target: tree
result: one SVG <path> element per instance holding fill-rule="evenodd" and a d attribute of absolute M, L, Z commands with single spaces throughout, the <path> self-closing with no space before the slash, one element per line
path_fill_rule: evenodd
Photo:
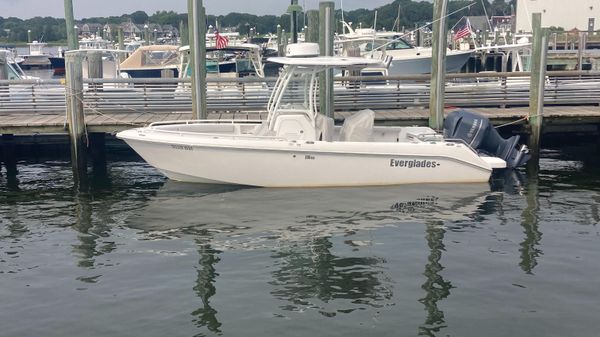
<path fill-rule="evenodd" d="M 143 24 L 147 22 L 148 22 L 149 16 L 143 11 L 137 11 L 135 12 L 130 14 L 129 16 L 132 22 L 136 24 Z"/>
<path fill-rule="evenodd" d="M 162 25 L 172 25 L 173 27 L 177 27 L 180 21 L 180 19 L 179 14 L 173 11 L 158 11 L 151 16 L 150 16 L 148 20 L 150 22 Z"/>

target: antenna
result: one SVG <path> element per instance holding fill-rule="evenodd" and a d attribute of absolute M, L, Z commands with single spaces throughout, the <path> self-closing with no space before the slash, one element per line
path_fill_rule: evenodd
<path fill-rule="evenodd" d="M 375 14 L 374 19 L 373 29 L 376 31 L 377 20 L 378 12 L 379 11 L 375 10 Z"/>
<path fill-rule="evenodd" d="M 483 0 L 481 0 L 481 2 L 485 16 L 486 16 L 486 20 L 490 31 L 491 33 L 493 30 L 491 24 L 490 19 L 487 13 L 487 11 L 485 7 L 485 4 Z"/>
<path fill-rule="evenodd" d="M 400 18 L 401 6 L 402 5 L 398 4 L 398 8 L 397 17 L 392 28 L 392 31 L 394 31 L 396 27 L 396 23 L 398 25 L 397 30 L 399 33 L 400 29 Z"/>

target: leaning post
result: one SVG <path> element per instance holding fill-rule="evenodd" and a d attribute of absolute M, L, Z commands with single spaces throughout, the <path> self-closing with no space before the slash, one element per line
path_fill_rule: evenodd
<path fill-rule="evenodd" d="M 548 42 L 548 28 L 541 28 L 541 13 L 533 13 L 532 17 L 533 37 L 532 55 L 531 60 L 530 97 L 529 122 L 531 129 L 531 134 L 529 140 L 529 145 L 532 156 L 532 163 L 539 164 L 540 141 L 542 132 L 544 100 L 545 78 L 547 54 Z"/>
<path fill-rule="evenodd" d="M 324 1 L 319 3 L 319 42 L 320 52 L 322 56 L 333 56 L 333 47 L 334 27 L 335 21 L 334 17 L 335 3 L 332 1 Z M 334 116 L 334 106 L 333 83 L 333 70 L 329 69 L 320 75 L 319 86 L 320 110 L 325 116 L 333 118 Z"/>
<path fill-rule="evenodd" d="M 199 119 L 207 119 L 206 92 L 206 45 L 206 28 L 205 11 L 202 0 L 188 0 L 188 19 L 190 46 L 192 73 L 192 113 L 194 118 Z"/>
<path fill-rule="evenodd" d="M 305 13 L 307 13 L 307 29 L 305 33 L 305 38 L 306 42 L 310 42 L 317 43 L 319 42 L 319 10 L 309 10 Z"/>
<path fill-rule="evenodd" d="M 64 0 L 65 22 L 66 26 L 68 50 L 74 50 L 78 49 L 78 39 L 76 34 L 75 27 L 73 8 L 73 4 L 72 0 Z"/>
<path fill-rule="evenodd" d="M 65 86 L 67 117 L 69 135 L 71 152 L 71 160 L 74 177 L 74 181 L 81 186 L 81 183 L 87 181 L 87 135 L 85 123 L 83 104 L 83 83 L 82 62 L 84 55 L 81 51 L 70 51 L 65 54 Z"/>
<path fill-rule="evenodd" d="M 445 88 L 446 66 L 445 67 L 447 43 L 446 26 L 447 0 L 435 0 L 434 5 L 433 30 L 432 47 L 431 78 L 430 91 L 431 89 L 429 109 L 430 108 L 429 126 L 436 130 L 441 130 L 443 126 L 444 114 L 444 102 Z"/>

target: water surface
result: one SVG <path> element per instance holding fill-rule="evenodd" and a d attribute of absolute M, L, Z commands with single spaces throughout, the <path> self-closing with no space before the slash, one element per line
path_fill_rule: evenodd
<path fill-rule="evenodd" d="M 93 172 L 89 190 L 74 190 L 69 161 L 61 157 L 19 159 L 16 176 L 2 168 L 0 179 L 0 317 L 2 336 L 481 336 L 598 336 L 600 262 L 600 175 L 597 149 L 590 147 L 544 151 L 539 175 L 522 170 L 494 176 L 491 184 L 398 186 L 374 188 L 265 189 L 206 186 L 171 182 L 143 162 L 131 157 L 110 155 L 106 172 Z"/>

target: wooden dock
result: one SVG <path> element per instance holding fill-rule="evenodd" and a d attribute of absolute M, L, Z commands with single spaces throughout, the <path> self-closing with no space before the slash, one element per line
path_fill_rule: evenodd
<path fill-rule="evenodd" d="M 115 133 L 123 130 L 147 125 L 153 122 L 172 120 L 187 120 L 192 119 L 191 113 L 149 113 L 133 112 L 131 113 L 94 114 L 86 114 L 86 123 L 87 131 L 91 133 Z M 544 120 L 546 132 L 590 131 L 597 131 L 600 124 L 600 106 L 546 106 L 544 110 Z M 55 113 L 43 114 L 34 114 L 16 113 L 4 114 L 0 112 L 0 134 L 12 134 L 16 135 L 31 134 L 57 134 L 68 133 L 68 129 L 66 115 L 60 115 Z M 422 108 L 408 108 L 395 110 L 376 110 L 375 119 L 377 125 L 428 125 L 429 110 Z M 511 123 L 517 125 L 525 125 L 529 107 L 513 107 L 511 108 L 470 108 L 468 109 L 488 117 L 496 126 Z M 266 119 L 266 113 L 244 112 L 236 113 L 212 113 L 208 114 L 208 119 Z M 353 112 L 335 112 L 336 123 L 341 123 L 345 117 L 349 116 Z M 447 108 L 447 113 L 457 108 Z"/>

